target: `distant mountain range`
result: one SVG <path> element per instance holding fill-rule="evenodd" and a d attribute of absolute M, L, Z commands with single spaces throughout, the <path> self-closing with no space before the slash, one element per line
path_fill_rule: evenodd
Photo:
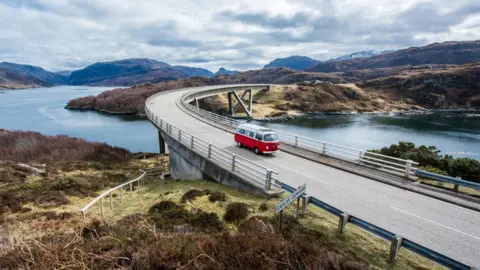
<path fill-rule="evenodd" d="M 290 68 L 296 70 L 302 71 L 307 68 L 312 66 L 320 62 L 320 61 L 305 56 L 301 56 L 295 55 L 290 57 L 282 58 L 278 58 L 272 61 L 268 64 L 264 66 L 264 68 L 268 68 L 283 67 Z"/>
<path fill-rule="evenodd" d="M 59 74 L 47 71 L 42 68 L 34 66 L 28 65 L 24 65 L 6 62 L 0 62 L 0 68 L 8 71 L 8 72 L 17 74 L 37 79 L 42 81 L 48 84 L 55 85 L 67 84 L 67 77 Z"/>
<path fill-rule="evenodd" d="M 222 67 L 214 74 L 215 76 L 223 74 L 230 75 L 232 75 L 240 73 L 240 71 L 232 70 L 226 70 L 226 69 Z"/>
<path fill-rule="evenodd" d="M 0 67 L 0 89 L 19 89 L 30 88 L 45 87 L 49 87 L 53 85 L 46 82 L 36 78 L 29 76 L 22 75 L 17 73 L 13 73 L 6 69 Z"/>
<path fill-rule="evenodd" d="M 136 58 L 116 61 L 100 62 L 90 65 L 80 70 L 70 71 L 49 72 L 40 67 L 4 62 L 0 63 L 0 81 L 3 88 L 39 87 L 68 84 L 73 85 L 120 86 L 129 86 L 149 82 L 153 83 L 199 76 L 209 78 L 222 75 L 233 75 L 241 72 L 234 70 L 227 70 L 222 67 L 215 73 L 205 69 L 180 65 L 172 66 L 164 62 L 145 58 Z M 307 71 L 300 76 L 310 77 L 309 72 L 331 73 L 336 72 L 343 73 L 342 76 L 353 77 L 361 79 L 376 77 L 380 74 L 395 74 L 412 66 L 443 64 L 464 64 L 480 61 L 480 41 L 466 41 L 464 42 L 450 42 L 436 43 L 421 47 L 416 47 L 395 51 L 363 51 L 354 53 L 323 62 L 304 56 L 296 55 L 284 58 L 275 59 L 264 67 L 265 69 L 283 67 L 299 71 Z M 269 74 L 273 75 L 278 71 L 271 71 L 262 75 Z M 264 81 L 271 81 L 271 78 L 264 77 Z M 401 67 L 398 69 L 387 69 L 393 67 Z"/>
<path fill-rule="evenodd" d="M 215 74 L 210 71 L 206 69 L 193 67 L 183 66 L 178 65 L 173 67 L 180 71 L 188 77 L 192 77 L 199 76 L 207 77 L 209 78 L 215 76 Z"/>
<path fill-rule="evenodd" d="M 320 63 L 307 69 L 308 72 L 345 72 L 355 70 L 378 68 L 383 68 L 408 65 L 443 64 L 462 64 L 476 62 L 480 61 L 480 41 L 467 41 L 463 42 L 451 42 L 435 43 L 421 47 L 413 47 L 389 53 L 382 54 L 366 58 L 362 58 L 340 61 L 334 60 Z"/>
<path fill-rule="evenodd" d="M 333 60 L 340 61 L 356 59 L 363 58 L 368 58 L 374 56 L 383 54 L 388 53 L 395 52 L 392 50 L 385 50 L 379 51 L 373 50 L 369 50 L 367 51 L 362 51 L 353 53 L 339 57 L 330 59 L 329 61 Z"/>

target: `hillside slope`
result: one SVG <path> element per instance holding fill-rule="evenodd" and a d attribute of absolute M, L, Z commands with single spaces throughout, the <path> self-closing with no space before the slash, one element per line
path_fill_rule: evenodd
<path fill-rule="evenodd" d="M 20 74 L 12 73 L 6 69 L 0 68 L 0 89 L 24 89 L 29 88 L 48 87 L 53 86 L 46 82 L 36 78 L 29 76 L 22 75 Z"/>
<path fill-rule="evenodd" d="M 110 90 L 102 93 L 97 96 L 92 96 L 80 98 L 72 100 L 67 104 L 66 108 L 71 109 L 83 109 L 97 110 L 115 114 L 117 113 L 128 114 L 144 114 L 144 107 L 146 99 L 150 96 L 158 92 L 174 89 L 197 86 L 227 84 L 242 83 L 261 83 L 286 84 L 309 80 L 315 80 L 330 81 L 336 83 L 341 83 L 360 82 L 358 79 L 339 76 L 332 74 L 313 73 L 297 72 L 293 70 L 284 68 L 273 68 L 269 69 L 248 71 L 233 75 L 218 75 L 213 78 L 197 77 L 164 82 L 157 84 L 148 83 L 143 85 L 138 85 L 130 88 Z"/>
<path fill-rule="evenodd" d="M 67 76 L 63 76 L 59 74 L 47 71 L 42 68 L 34 66 L 5 62 L 0 63 L 0 68 L 8 71 L 8 72 L 35 78 L 45 82 L 52 85 L 63 85 L 67 83 Z"/>
<path fill-rule="evenodd" d="M 296 56 L 292 56 L 284 58 L 278 58 L 272 61 L 268 64 L 264 66 L 264 68 L 268 68 L 281 67 L 290 68 L 296 70 L 302 71 L 311 66 L 315 65 L 320 62 L 319 61 L 305 56 L 301 56 L 295 55 Z"/>
<path fill-rule="evenodd" d="M 431 44 L 423 47 L 414 47 L 371 57 L 342 61 L 332 61 L 322 62 L 305 70 L 311 72 L 344 72 L 353 70 L 390 67 L 406 65 L 444 64 L 463 64 L 476 62 L 480 62 L 480 41 L 467 41 L 463 42 L 447 42 Z"/>
<path fill-rule="evenodd" d="M 128 86 L 148 82 L 159 82 L 169 80 L 174 80 L 186 77 L 183 73 L 166 63 L 150 59 L 128 59 L 124 60 L 107 62 L 99 62 L 86 67 L 86 68 L 72 72 L 72 73 L 68 79 L 68 83 L 74 85 L 91 85 L 114 86 Z"/>

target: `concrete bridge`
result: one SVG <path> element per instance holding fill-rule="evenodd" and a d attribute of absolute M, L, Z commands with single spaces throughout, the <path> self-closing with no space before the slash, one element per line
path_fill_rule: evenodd
<path fill-rule="evenodd" d="M 468 265 L 480 267 L 480 213 L 460 206 L 469 204 L 462 199 L 447 199 L 445 194 L 419 187 L 404 178 L 411 178 L 411 168 L 414 164 L 407 162 L 399 168 L 394 166 L 399 162 L 390 162 L 386 166 L 399 174 L 382 172 L 380 159 L 368 153 L 361 152 L 357 161 L 353 156 L 353 150 L 339 146 L 323 144 L 323 151 L 346 156 L 343 160 L 335 158 L 324 158 L 313 152 L 307 138 L 291 137 L 291 143 L 272 156 L 257 156 L 252 151 L 236 147 L 228 123 L 220 123 L 198 116 L 189 106 L 199 99 L 222 93 L 231 93 L 235 90 L 234 98 L 241 98 L 238 94 L 246 90 L 267 89 L 269 85 L 223 85 L 180 89 L 157 94 L 148 99 L 146 106 L 149 118 L 159 130 L 161 151 L 166 151 L 165 143 L 167 143 L 172 162 L 171 174 L 178 179 L 191 180 L 205 177 L 265 196 L 275 193 L 275 181 L 279 180 L 292 186 L 299 186 L 307 182 L 307 193 L 321 199 L 327 203 L 388 230 L 393 231 L 418 243 Z M 243 104 L 242 109 L 251 111 L 251 104 Z M 184 147 L 186 140 L 191 144 L 190 150 Z"/>

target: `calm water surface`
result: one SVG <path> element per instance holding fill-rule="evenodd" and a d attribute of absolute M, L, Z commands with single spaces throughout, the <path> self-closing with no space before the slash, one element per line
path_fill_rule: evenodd
<path fill-rule="evenodd" d="M 91 95 L 95 95 L 112 88 L 75 86 L 63 86 L 61 87 L 8 91 L 0 91 L 0 128 L 15 130 L 33 130 L 49 135 L 63 134 L 88 140 L 106 142 L 112 145 L 124 147 L 135 152 L 142 151 L 157 152 L 158 148 L 157 134 L 154 128 L 147 120 L 131 116 L 113 116 L 95 112 L 70 111 L 63 108 L 71 98 Z M 480 160 L 480 118 L 466 118 L 436 115 L 402 116 L 376 116 L 354 115 L 352 116 L 330 116 L 317 119 L 300 119 L 285 123 L 259 123 L 266 126 L 309 137 L 357 148 L 366 149 L 378 148 L 402 141 L 411 141 L 417 144 L 435 145 L 444 153 L 449 153 L 455 156 L 467 156 Z"/>
<path fill-rule="evenodd" d="M 298 119 L 281 124 L 275 123 L 257 123 L 262 125 L 307 137 L 361 149 L 376 149 L 403 141 L 409 141 L 419 145 L 434 145 L 445 154 L 449 154 L 455 157 L 468 157 L 480 159 L 480 117 L 471 117 L 467 118 L 452 114 L 432 114 L 430 115 L 388 116 L 354 115 L 342 116 L 325 116 L 314 119 Z"/>
<path fill-rule="evenodd" d="M 158 141 L 155 128 L 146 120 L 131 116 L 113 116 L 91 111 L 74 111 L 63 109 L 67 102 L 73 98 L 91 95 L 96 95 L 102 92 L 114 88 L 75 86 L 61 86 L 61 87 L 6 91 L 0 95 L 0 128 L 15 130 L 33 130 L 49 135 L 64 134 L 92 141 L 106 142 L 111 145 L 124 147 L 134 152 L 143 151 L 158 152 Z"/>

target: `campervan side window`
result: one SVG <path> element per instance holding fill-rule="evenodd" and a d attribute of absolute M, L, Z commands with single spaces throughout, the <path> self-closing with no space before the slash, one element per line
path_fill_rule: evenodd
<path fill-rule="evenodd" d="M 245 135 L 246 131 L 243 129 L 239 129 L 237 130 L 239 134 Z"/>
<path fill-rule="evenodd" d="M 256 133 L 255 137 L 256 139 L 261 141 L 262 139 L 262 134 L 258 133 Z"/>
<path fill-rule="evenodd" d="M 254 138 L 254 135 L 255 133 L 251 131 L 248 131 L 248 136 L 252 138 Z"/>

